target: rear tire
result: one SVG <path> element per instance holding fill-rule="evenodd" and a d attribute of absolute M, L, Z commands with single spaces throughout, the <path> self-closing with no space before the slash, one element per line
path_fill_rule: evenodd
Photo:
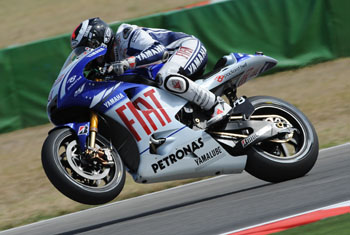
<path fill-rule="evenodd" d="M 260 179 L 271 182 L 279 182 L 301 177 L 308 173 L 312 168 L 317 160 L 319 149 L 317 135 L 312 125 L 305 115 L 302 112 L 292 105 L 282 100 L 272 97 L 262 96 L 248 98 L 255 108 L 253 115 L 264 115 L 273 114 L 281 116 L 290 122 L 297 131 L 294 131 L 293 138 L 286 143 L 275 143 L 267 140 L 256 144 L 248 150 L 248 158 L 246 167 L 246 171 L 252 175 Z"/>
<path fill-rule="evenodd" d="M 47 176 L 53 185 L 62 193 L 73 200 L 81 203 L 93 205 L 102 204 L 112 200 L 122 191 L 125 181 L 125 169 L 122 161 L 114 147 L 111 151 L 111 154 L 114 164 L 108 167 L 90 164 L 91 168 L 84 161 L 79 149 L 76 139 L 76 135 L 68 128 L 61 128 L 51 132 L 45 141 L 42 148 L 42 161 L 43 167 Z M 97 135 L 96 140 L 96 144 L 101 148 L 109 148 L 109 143 L 102 135 Z"/>

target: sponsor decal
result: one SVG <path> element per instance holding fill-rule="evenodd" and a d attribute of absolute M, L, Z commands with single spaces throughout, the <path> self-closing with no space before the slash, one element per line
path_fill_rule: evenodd
<path fill-rule="evenodd" d="M 78 135 L 87 135 L 88 133 L 89 127 L 87 124 L 83 126 L 80 126 L 78 131 Z"/>
<path fill-rule="evenodd" d="M 74 96 L 75 97 L 82 93 L 85 87 L 85 82 L 82 86 L 75 91 Z"/>
<path fill-rule="evenodd" d="M 247 63 L 243 63 L 245 64 L 239 66 L 235 68 L 234 68 L 224 75 L 226 77 L 228 77 L 235 73 L 236 73 L 242 70 L 247 67 Z"/>
<path fill-rule="evenodd" d="M 182 90 L 182 89 L 181 85 L 179 81 L 173 81 L 172 84 L 174 89 Z"/>
<path fill-rule="evenodd" d="M 225 76 L 223 75 L 219 75 L 215 77 L 215 80 L 219 81 L 217 82 L 222 82 Z"/>
<path fill-rule="evenodd" d="M 67 89 L 68 90 L 70 90 L 82 77 L 83 76 L 79 76 L 78 79 L 76 75 L 75 75 L 71 77 L 70 77 L 67 82 L 69 84 L 70 84 Z"/>
<path fill-rule="evenodd" d="M 154 131 L 158 130 L 159 123 L 164 126 L 172 121 L 154 94 L 155 90 L 153 89 L 146 92 L 141 96 L 137 98 L 134 102 L 128 102 L 115 110 L 120 117 L 124 123 L 135 137 L 137 141 L 141 141 L 141 137 L 139 132 L 144 131 L 148 136 L 152 133 L 149 127 L 150 125 Z M 138 123 L 143 127 L 135 130 L 134 125 Z M 147 109 L 145 110 L 140 110 L 141 105 Z M 158 122 L 155 122 L 155 117 Z M 129 115 L 131 111 L 132 115 Z"/>
<path fill-rule="evenodd" d="M 90 53 L 87 57 L 92 57 L 101 52 L 106 48 L 102 47 Z"/>
<path fill-rule="evenodd" d="M 183 47 L 183 46 L 181 47 L 177 50 L 176 55 L 184 57 L 184 58 L 189 59 L 192 53 L 193 53 L 193 49 L 187 47 Z"/>
<path fill-rule="evenodd" d="M 158 45 L 156 46 L 145 51 L 144 51 L 135 57 L 139 60 L 139 61 L 148 59 L 149 58 L 155 55 L 163 52 L 164 50 L 164 46 L 160 45 Z"/>
<path fill-rule="evenodd" d="M 255 133 L 251 135 L 241 141 L 241 143 L 244 149 L 246 147 L 254 141 L 260 136 Z"/>
<path fill-rule="evenodd" d="M 225 70 L 223 71 L 227 73 L 217 75 L 214 79 L 215 80 L 219 82 L 223 82 L 226 78 L 226 82 L 229 79 L 234 79 L 241 76 L 241 75 L 245 72 L 241 70 L 243 70 L 247 67 L 247 63 L 245 63 L 241 65 L 236 66 L 238 67 L 233 68 L 230 70 Z M 239 73 L 235 77 L 230 77 L 233 75 L 237 73 Z M 240 73 L 238 72 L 242 72 Z"/>
<path fill-rule="evenodd" d="M 242 96 L 243 97 L 239 97 L 233 104 L 233 106 L 234 108 L 242 104 L 247 100 Z"/>
<path fill-rule="evenodd" d="M 111 30 L 108 26 L 104 33 L 104 43 L 107 44 L 110 42 L 112 35 L 112 34 Z"/>
<path fill-rule="evenodd" d="M 73 83 L 75 80 L 77 76 L 75 75 L 73 76 L 68 79 L 68 83 Z"/>
<path fill-rule="evenodd" d="M 214 158 L 218 156 L 222 153 L 221 147 L 219 146 L 204 154 L 194 160 L 197 165 L 199 166 Z"/>
<path fill-rule="evenodd" d="M 111 106 L 120 100 L 125 97 L 122 93 L 119 93 L 119 94 L 115 96 L 108 100 L 109 101 L 104 102 L 104 106 L 107 108 L 111 107 Z"/>
<path fill-rule="evenodd" d="M 255 133 L 252 134 L 246 138 L 241 141 L 242 147 L 244 148 L 251 144 L 253 142 L 259 137 L 263 135 L 269 131 L 271 130 L 271 126 L 269 125 L 267 126 L 266 126 L 262 128 Z"/>
<path fill-rule="evenodd" d="M 127 59 L 127 60 L 131 69 L 135 68 L 136 66 L 135 58 L 136 57 L 132 56 L 128 58 Z"/>
<path fill-rule="evenodd" d="M 93 26 L 89 25 L 86 30 L 83 36 L 83 37 L 87 37 L 90 32 L 90 31 L 92 27 Z"/>
<path fill-rule="evenodd" d="M 152 164 L 151 166 L 154 172 L 154 173 L 158 173 L 158 172 L 163 170 L 181 160 L 186 156 L 190 154 L 203 147 L 204 145 L 202 138 L 198 138 L 198 140 L 194 141 L 191 143 L 179 149 L 178 149 L 173 153 Z"/>
<path fill-rule="evenodd" d="M 196 72 L 199 66 L 200 68 L 200 66 L 206 57 L 207 52 L 205 48 L 202 46 L 199 51 L 199 52 L 194 59 L 189 65 L 187 69 L 189 70 L 191 74 L 195 72 L 195 70 Z"/>

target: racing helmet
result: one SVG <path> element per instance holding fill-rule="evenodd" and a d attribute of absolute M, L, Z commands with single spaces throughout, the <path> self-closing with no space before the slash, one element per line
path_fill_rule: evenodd
<path fill-rule="evenodd" d="M 109 48 L 110 48 L 114 41 L 114 37 L 112 29 L 102 20 L 98 17 L 94 18 L 88 19 L 79 24 L 73 32 L 71 38 L 71 45 L 72 49 L 82 46 L 92 48 L 96 48 L 104 44 Z"/>

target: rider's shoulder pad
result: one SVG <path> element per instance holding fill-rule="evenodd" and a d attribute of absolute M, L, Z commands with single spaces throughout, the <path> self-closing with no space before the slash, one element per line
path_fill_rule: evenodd
<path fill-rule="evenodd" d="M 125 39 L 126 41 L 129 38 L 133 30 L 134 31 L 137 27 L 136 25 L 132 25 L 124 23 L 125 24 L 120 25 L 118 29 L 116 34 L 121 38 Z"/>

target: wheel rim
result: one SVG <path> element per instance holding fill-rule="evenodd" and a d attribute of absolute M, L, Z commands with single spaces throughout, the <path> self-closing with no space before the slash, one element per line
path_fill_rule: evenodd
<path fill-rule="evenodd" d="M 78 174 L 83 177 L 87 179 L 94 180 L 101 180 L 106 177 L 109 173 L 110 172 L 110 168 L 102 168 L 98 170 L 96 169 L 92 169 L 86 168 L 83 166 L 81 161 L 79 157 L 77 142 L 75 140 L 71 142 L 67 145 L 66 152 L 66 157 L 69 164 L 72 170 L 73 170 Z M 99 148 L 98 144 L 96 147 Z"/>
<path fill-rule="evenodd" d="M 309 135 L 306 130 L 305 126 L 298 116 L 283 107 L 270 105 L 257 106 L 253 115 L 260 115 L 262 114 L 267 115 L 272 114 L 270 115 L 276 114 L 282 117 L 283 119 L 277 121 L 282 125 L 293 125 L 291 126 L 297 130 L 293 134 L 293 135 L 288 141 L 282 142 L 265 141 L 258 143 L 252 147 L 264 157 L 276 162 L 287 163 L 296 162 L 302 159 L 305 155 L 310 146 L 310 141 L 308 141 Z M 274 119 L 266 120 L 274 122 Z"/>
<path fill-rule="evenodd" d="M 119 156 L 117 152 L 113 151 L 111 155 L 115 164 L 107 167 L 97 163 L 96 165 L 92 164 L 88 164 L 84 159 L 84 156 L 80 154 L 80 149 L 78 145 L 76 140 L 70 135 L 68 135 L 60 142 L 58 150 L 57 159 L 61 170 L 64 174 L 71 182 L 80 187 L 88 188 L 92 190 L 102 190 L 107 189 L 116 185 L 121 181 L 122 177 L 122 172 L 123 166 Z M 96 147 L 100 148 L 105 147 L 101 140 L 96 139 Z"/>

